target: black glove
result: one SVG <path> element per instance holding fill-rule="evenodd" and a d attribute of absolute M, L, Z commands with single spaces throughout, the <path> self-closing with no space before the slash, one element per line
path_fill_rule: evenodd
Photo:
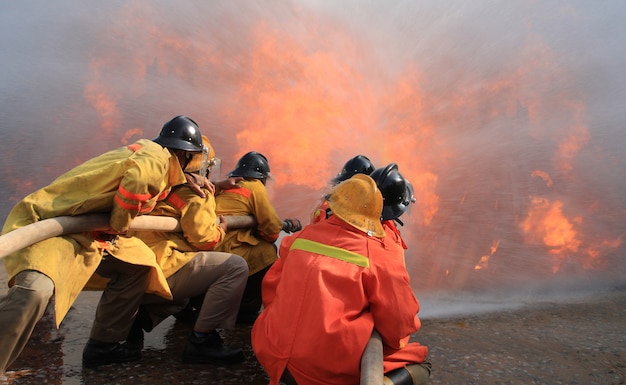
<path fill-rule="evenodd" d="M 286 232 L 287 233 L 291 233 L 302 230 L 302 226 L 300 221 L 297 219 L 284 219 L 282 223 L 282 230 Z"/>

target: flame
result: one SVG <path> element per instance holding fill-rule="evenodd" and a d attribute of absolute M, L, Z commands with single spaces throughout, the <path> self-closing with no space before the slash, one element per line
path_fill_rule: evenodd
<path fill-rule="evenodd" d="M 347 141 L 339 135 L 338 126 L 345 117 L 350 114 L 351 104 L 346 95 L 329 93 L 324 84 L 336 84 L 339 91 L 350 88 L 350 83 L 358 81 L 359 74 L 354 72 L 344 63 L 339 63 L 325 50 L 310 52 L 294 38 L 277 35 L 263 22 L 254 32 L 255 45 L 250 54 L 252 69 L 249 77 L 240 85 L 242 104 L 252 106 L 255 112 L 245 119 L 243 128 L 236 134 L 239 149 L 237 157 L 250 150 L 257 150 L 267 155 L 272 169 L 277 189 L 289 183 L 309 186 L 316 189 L 324 188 L 328 180 L 321 175 L 333 176 L 339 167 L 332 163 L 332 153 L 370 153 L 371 149 L 366 144 L 368 140 Z M 346 55 L 355 54 L 353 44 L 345 41 Z M 366 104 L 373 101 L 365 94 L 362 102 Z M 296 82 L 286 81 L 283 72 Z M 276 145 L 276 139 L 280 137 L 280 145 Z M 256 92 L 262 86 L 263 92 Z M 340 34 L 338 39 L 346 39 Z M 315 166 L 314 170 L 306 165 Z M 367 134 L 365 128 L 362 133 Z"/>
<path fill-rule="evenodd" d="M 91 67 L 92 74 L 90 82 L 85 86 L 84 96 L 88 103 L 96 110 L 102 121 L 101 126 L 104 131 L 108 133 L 119 126 L 120 119 L 120 115 L 117 103 L 118 98 L 113 95 L 113 91 L 101 81 L 101 68 L 104 64 L 96 62 L 92 62 Z"/>
<path fill-rule="evenodd" d="M 533 197 L 531 200 L 531 206 L 527 216 L 520 225 L 526 236 L 527 242 L 534 243 L 543 242 L 550 255 L 554 256 L 556 259 L 553 265 L 553 273 L 558 272 L 561 262 L 578 252 L 581 242 L 575 229 L 575 225 L 579 225 L 583 219 L 579 217 L 575 217 L 571 219 L 567 218 L 563 212 L 563 203 L 559 200 L 551 202 L 545 198 Z"/>
<path fill-rule="evenodd" d="M 125 132 L 124 136 L 121 139 L 121 143 L 126 145 L 132 142 L 131 139 L 133 136 L 142 137 L 143 135 L 143 130 L 139 128 L 134 128 Z"/>
<path fill-rule="evenodd" d="M 556 168 L 565 172 L 569 172 L 573 171 L 574 167 L 572 163 L 578 153 L 586 144 L 589 140 L 590 136 L 588 128 L 581 122 L 583 120 L 584 112 L 584 107 L 579 103 L 572 103 L 571 105 L 567 105 L 567 110 L 572 111 L 571 119 L 574 120 L 568 130 L 565 136 L 558 144 L 554 162 L 556 163 Z"/>
<path fill-rule="evenodd" d="M 487 255 L 482 256 L 477 264 L 475 265 L 474 270 L 477 270 L 486 269 L 488 266 L 489 259 L 495 254 L 498 248 L 500 241 L 501 240 L 494 240 L 490 248 L 490 253 Z"/>
<path fill-rule="evenodd" d="M 115 14 L 116 24 L 103 31 L 100 44 L 94 44 L 83 95 L 101 126 L 94 134 L 126 143 L 141 135 L 156 136 L 155 128 L 176 113 L 192 115 L 210 139 L 227 167 L 247 151 L 256 150 L 269 156 L 280 214 L 295 202 L 279 198 L 295 195 L 301 218 L 307 218 L 314 202 L 305 202 L 303 191 L 321 191 L 349 157 L 360 153 L 369 156 L 378 168 L 395 161 L 401 172 L 413 185 L 417 202 L 403 229 L 410 257 L 427 261 L 439 272 L 433 276 L 467 277 L 475 271 L 492 267 L 501 259 L 491 259 L 500 245 L 499 225 L 517 237 L 520 231 L 527 244 L 543 248 L 554 273 L 567 261 L 577 261 L 584 269 L 600 268 L 606 261 L 604 257 L 621 245 L 621 238 L 602 234 L 594 236 L 586 226 L 591 218 L 557 192 L 566 190 L 577 174 L 576 159 L 591 140 L 583 98 L 573 85 L 578 82 L 563 64 L 566 60 L 527 24 L 527 39 L 510 50 L 512 58 L 499 66 L 469 71 L 463 60 L 434 51 L 431 59 L 412 57 L 405 66 L 401 60 L 389 67 L 390 57 L 355 29 L 289 4 L 281 17 L 243 13 L 236 7 L 213 7 L 199 29 L 160 22 L 168 16 L 150 2 L 136 1 L 125 3 Z M 463 254 L 466 243 L 477 242 L 476 251 L 464 264 L 440 260 Z M 516 179 L 527 181 L 528 174 L 542 180 L 552 191 L 532 191 Z M 147 113 L 138 113 L 137 123 L 127 117 L 143 106 L 159 105 L 158 116 L 146 118 Z M 472 224 L 485 217 L 485 236 L 477 237 Z M 554 85 L 552 93 L 536 92 L 538 83 Z M 510 156 L 519 170 L 511 171 L 505 163 Z M 473 209 L 480 194 L 488 204 Z M 490 252 L 475 263 L 474 258 L 488 248 Z M 428 238 L 428 232 L 443 231 L 440 237 Z M 526 154 L 508 153 L 519 146 Z M 562 120 L 551 122 L 556 110 Z M 507 219 L 511 212 L 524 218 Z M 458 225 L 445 222 L 452 216 Z M 29 186 L 13 182 L 22 190 Z M 76 163 L 86 157 L 76 154 Z"/>
<path fill-rule="evenodd" d="M 544 171 L 539 170 L 535 170 L 530 174 L 534 177 L 539 177 L 544 180 L 544 181 L 548 187 L 553 185 L 553 182 L 548 173 Z"/>
<path fill-rule="evenodd" d="M 606 267 L 606 260 L 602 258 L 605 255 L 621 246 L 623 242 L 622 237 L 619 237 L 615 239 L 609 239 L 601 240 L 597 245 L 593 245 L 589 246 L 587 250 L 587 254 L 590 258 L 583 262 L 584 269 L 597 269 Z"/>
<path fill-rule="evenodd" d="M 417 205 L 420 216 L 422 218 L 420 224 L 427 226 L 429 225 L 439 210 L 441 197 L 436 192 L 438 177 L 436 174 L 429 172 L 424 172 L 424 173 L 417 175 L 417 182 L 413 179 L 407 178 L 412 184 L 419 195 L 419 199 L 415 204 Z"/>

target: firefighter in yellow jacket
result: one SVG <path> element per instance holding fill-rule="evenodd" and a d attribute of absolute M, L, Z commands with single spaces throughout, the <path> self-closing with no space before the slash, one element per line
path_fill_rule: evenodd
<path fill-rule="evenodd" d="M 127 342 L 143 347 L 143 331 L 150 331 L 165 318 L 180 311 L 191 298 L 200 297 L 201 301 L 193 329 L 186 341 L 181 361 L 188 363 L 231 364 L 243 361 L 244 355 L 242 349 L 225 347 L 217 329 L 234 329 L 239 306 L 248 276 L 248 269 L 245 259 L 235 254 L 212 251 L 216 244 L 222 240 L 227 224 L 223 221 L 219 221 L 215 212 L 215 196 L 207 190 L 203 199 L 187 183 L 175 187 L 165 200 L 159 202 L 151 214 L 179 218 L 182 233 L 151 231 L 140 231 L 135 234 L 153 250 L 167 280 L 173 297 L 172 302 L 151 294 L 145 296 L 138 316 L 129 335 Z M 195 155 L 185 171 L 207 177 L 216 156 L 208 138 L 203 137 L 205 151 Z M 216 182 L 218 188 L 231 188 L 227 180 Z"/>
<path fill-rule="evenodd" d="M 14 207 L 6 219 L 2 234 L 38 221 L 59 216 L 110 212 L 110 232 L 86 232 L 49 238 L 7 256 L 4 260 L 11 288 L 0 301 L 0 369 L 3 373 L 21 352 L 53 295 L 55 320 L 58 327 L 81 290 L 95 273 L 110 280 L 107 285 L 98 304 L 89 340 L 83 352 L 83 364 L 88 367 L 106 363 L 134 361 L 141 358 L 140 351 L 119 342 L 125 340 L 144 293 L 151 292 L 167 298 L 172 298 L 168 286 L 151 250 L 142 242 L 135 238 L 123 236 L 135 216 L 150 212 L 158 201 L 164 198 L 172 187 L 187 182 L 183 170 L 194 153 L 202 151 L 202 137 L 197 124 L 188 117 L 178 116 L 164 124 L 158 137 L 153 140 L 142 139 L 128 146 L 109 151 L 78 166 L 59 177 L 50 184 L 27 196 Z"/>
<path fill-rule="evenodd" d="M 225 190 L 216 196 L 216 211 L 218 215 L 226 216 L 251 215 L 255 217 L 258 226 L 251 228 L 238 229 L 227 232 L 222 242 L 216 246 L 215 250 L 233 253 L 241 256 L 248 262 L 249 276 L 241 304 L 238 318 L 239 322 L 250 323 L 255 320 L 261 307 L 261 285 L 263 277 L 271 265 L 278 259 L 277 250 L 275 243 L 279 236 L 281 230 L 289 233 L 301 230 L 301 222 L 297 219 L 289 219 L 281 220 L 275 209 L 270 202 L 265 185 L 270 175 L 270 168 L 267 158 L 261 153 L 252 151 L 245 154 L 238 161 L 234 170 L 229 173 L 227 177 L 241 177 L 245 179 L 239 182 L 240 188 Z"/>

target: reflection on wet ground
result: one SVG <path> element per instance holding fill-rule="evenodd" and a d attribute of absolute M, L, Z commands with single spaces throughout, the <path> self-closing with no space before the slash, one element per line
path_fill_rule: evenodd
<path fill-rule="evenodd" d="M 142 360 L 138 362 L 100 366 L 96 369 L 82 368 L 82 351 L 88 337 L 100 292 L 82 292 L 58 331 L 55 326 L 49 309 L 44 317 L 38 324 L 25 350 L 15 363 L 10 367 L 5 379 L 0 379 L 0 383 L 15 384 L 169 384 L 267 384 L 268 380 L 263 370 L 254 357 L 250 344 L 251 325 L 238 325 L 236 329 L 224 332 L 223 336 L 226 344 L 243 348 L 247 360 L 241 364 L 224 367 L 205 365 L 184 364 L 180 361 L 184 342 L 191 329 L 191 324 L 175 320 L 174 316 L 167 319 L 146 336 Z"/>

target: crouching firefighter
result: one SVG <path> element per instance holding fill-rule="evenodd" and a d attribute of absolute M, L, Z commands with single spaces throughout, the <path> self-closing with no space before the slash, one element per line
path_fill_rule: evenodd
<path fill-rule="evenodd" d="M 381 335 L 383 364 L 388 383 L 397 384 L 427 384 L 431 365 L 427 361 L 428 347 L 409 341 L 410 336 L 420 329 L 419 304 L 410 285 L 410 278 L 405 268 L 403 248 L 391 247 L 385 243 L 388 235 L 381 222 L 384 198 L 372 177 L 362 174 L 357 174 L 335 186 L 326 197 L 331 214 L 326 219 L 310 224 L 297 233 L 284 237 L 280 245 L 279 258 L 268 271 L 263 281 L 262 294 L 264 307 L 252 329 L 252 346 L 258 360 L 270 378 L 270 385 L 276 385 L 280 382 L 301 384 L 353 384 L 361 382 L 361 358 L 374 329 Z"/>

